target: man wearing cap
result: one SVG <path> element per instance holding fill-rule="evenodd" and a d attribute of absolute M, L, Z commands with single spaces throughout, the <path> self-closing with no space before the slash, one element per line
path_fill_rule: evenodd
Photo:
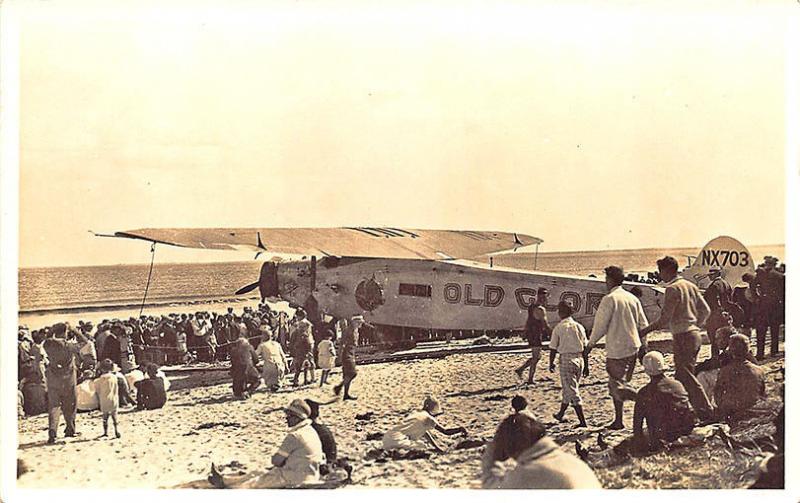
<path fill-rule="evenodd" d="M 623 410 L 625 400 L 635 400 L 636 392 L 629 384 L 636 361 L 637 354 L 646 347 L 646 339 L 640 338 L 639 330 L 647 326 L 647 320 L 641 303 L 637 297 L 621 287 L 625 277 L 623 269 L 617 266 L 610 266 L 605 269 L 606 288 L 610 291 L 601 301 L 594 319 L 593 327 L 586 350 L 590 352 L 602 338 L 606 337 L 606 367 L 609 377 L 608 388 L 614 405 L 615 419 L 608 427 L 615 430 L 624 429 Z M 583 370 L 586 377 L 588 368 Z"/>
<path fill-rule="evenodd" d="M 760 367 L 748 361 L 749 345 L 748 339 L 739 333 L 730 337 L 729 348 L 731 362 L 720 369 L 714 389 L 714 395 L 718 410 L 719 419 L 728 420 L 735 419 L 736 415 L 749 409 L 761 398 L 765 396 L 765 373 Z"/>
<path fill-rule="evenodd" d="M 48 444 L 55 443 L 60 417 L 63 412 L 66 424 L 65 436 L 70 437 L 75 436 L 76 394 L 77 377 L 76 372 L 76 362 L 80 359 L 78 342 L 66 340 L 67 324 L 59 323 L 53 326 L 52 337 L 45 340 L 43 346 L 46 353 L 48 362 L 45 373 L 46 380 L 49 412 L 48 423 Z"/>
<path fill-rule="evenodd" d="M 779 336 L 780 326 L 783 315 L 785 292 L 785 276 L 776 270 L 778 259 L 768 255 L 765 259 L 763 267 L 759 267 L 756 272 L 755 281 L 756 298 L 755 305 L 755 318 L 757 345 L 756 359 L 764 359 L 767 328 L 770 333 L 770 356 L 775 356 L 779 349 Z"/>
<path fill-rule="evenodd" d="M 729 312 L 733 291 L 731 286 L 722 276 L 722 271 L 718 268 L 713 268 L 709 270 L 709 279 L 712 281 L 703 294 L 703 297 L 710 309 L 710 314 L 705 326 L 711 345 L 711 358 L 717 358 L 720 350 L 716 343 L 715 335 L 717 330 L 727 325 L 727 321 L 722 313 Z"/>
<path fill-rule="evenodd" d="M 691 433 L 697 419 L 689 401 L 688 393 L 682 384 L 678 381 L 665 375 L 666 365 L 663 355 L 657 351 L 650 351 L 643 357 L 642 362 L 645 372 L 650 378 L 650 382 L 638 391 L 634 409 L 634 442 L 642 446 L 647 445 L 652 450 L 657 450 L 666 442 L 673 442 L 681 436 Z M 645 434 L 643 427 L 645 421 L 647 425 L 647 433 Z"/>
<path fill-rule="evenodd" d="M 713 407 L 695 375 L 696 360 L 701 346 L 700 327 L 704 325 L 710 314 L 710 310 L 699 289 L 695 284 L 679 276 L 677 262 L 672 256 L 667 256 L 657 261 L 660 277 L 666 284 L 664 301 L 659 319 L 641 331 L 640 335 L 645 336 L 654 330 L 667 329 L 672 333 L 675 370 L 675 378 L 682 383 L 688 393 L 691 404 L 701 421 L 713 420 L 714 414 Z"/>
<path fill-rule="evenodd" d="M 430 432 L 435 430 L 448 436 L 460 434 L 466 435 L 466 429 L 462 427 L 450 428 L 444 428 L 434 417 L 440 415 L 442 411 L 439 402 L 434 398 L 428 397 L 424 400 L 422 410 L 413 412 L 406 417 L 396 426 L 385 433 L 382 440 L 384 449 L 404 449 L 425 450 L 429 447 L 433 447 L 437 452 L 444 452 L 443 448 L 437 444 Z"/>
<path fill-rule="evenodd" d="M 273 467 L 264 473 L 239 476 L 221 476 L 212 463 L 212 472 L 208 479 L 216 488 L 242 488 L 249 489 L 272 488 L 290 488 L 320 482 L 319 468 L 324 459 L 320 437 L 312 426 L 311 409 L 304 399 L 295 399 L 284 409 L 289 430 L 280 447 L 271 460 Z"/>
<path fill-rule="evenodd" d="M 337 395 L 344 389 L 344 400 L 355 400 L 358 398 L 350 394 L 350 386 L 352 382 L 358 374 L 356 364 L 355 350 L 361 328 L 365 323 L 363 316 L 357 315 L 352 318 L 344 329 L 340 343 L 341 345 L 342 382 L 334 386 L 333 391 Z"/>

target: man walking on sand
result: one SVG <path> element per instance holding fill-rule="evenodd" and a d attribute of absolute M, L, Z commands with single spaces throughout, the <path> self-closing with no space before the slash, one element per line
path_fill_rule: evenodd
<path fill-rule="evenodd" d="M 341 341 L 341 353 L 342 371 L 343 379 L 341 383 L 334 386 L 333 391 L 338 395 L 344 388 L 344 400 L 355 400 L 358 398 L 350 394 L 350 385 L 357 375 L 355 353 L 355 349 L 359 336 L 359 332 L 361 328 L 365 323 L 363 316 L 357 315 L 352 318 L 344 330 Z"/>
<path fill-rule="evenodd" d="M 690 401 L 699 419 L 704 422 L 713 419 L 714 412 L 709 400 L 695 374 L 696 361 L 701 345 L 700 327 L 704 325 L 710 314 L 710 310 L 698 287 L 684 278 L 678 276 L 678 265 L 676 260 L 669 255 L 657 261 L 660 278 L 667 284 L 660 318 L 639 332 L 643 338 L 651 332 L 660 329 L 668 328 L 673 336 L 673 347 L 675 370 L 675 377 L 685 388 L 688 393 Z"/>
<path fill-rule="evenodd" d="M 646 348 L 646 340 L 639 335 L 639 329 L 647 327 L 647 320 L 641 303 L 637 297 L 622 288 L 624 277 L 623 268 L 616 266 L 610 266 L 605 269 L 606 279 L 606 286 L 609 292 L 601 301 L 595 316 L 592 332 L 586 350 L 588 354 L 602 337 L 606 337 L 606 367 L 609 377 L 608 389 L 614 403 L 615 417 L 608 429 L 619 430 L 624 428 L 623 417 L 624 400 L 636 401 L 636 390 L 629 385 L 638 352 L 643 355 Z"/>

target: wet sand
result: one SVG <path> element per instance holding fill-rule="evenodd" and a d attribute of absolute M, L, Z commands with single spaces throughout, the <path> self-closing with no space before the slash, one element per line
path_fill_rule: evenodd
<path fill-rule="evenodd" d="M 361 366 L 352 390 L 358 401 L 339 401 L 321 409 L 321 422 L 329 426 L 336 436 L 340 455 L 353 460 L 353 487 L 478 488 L 482 446 L 456 450 L 421 460 L 377 462 L 363 459 L 369 450 L 380 447 L 380 440 L 366 441 L 368 436 L 382 433 L 408 412 L 418 408 L 427 393 L 440 398 L 445 413 L 438 419 L 446 426 L 466 426 L 469 439 L 481 442 L 491 438 L 499 421 L 510 411 L 510 398 L 519 393 L 528 399 L 535 414 L 549 425 L 549 433 L 569 452 L 573 452 L 576 438 L 595 451 L 597 434 L 612 418 L 612 405 L 607 391 L 603 349 L 592 352 L 590 377 L 582 382 L 582 395 L 590 430 L 574 430 L 575 417 L 568 412 L 570 423 L 558 424 L 550 416 L 559 409 L 560 395 L 557 372 L 549 373 L 544 355 L 540 362 L 535 386 L 524 386 L 512 371 L 526 356 L 517 352 L 501 353 L 458 354 L 439 359 L 426 359 Z M 60 438 L 55 446 L 46 445 L 47 415 L 20 420 L 18 453 L 31 470 L 17 481 L 22 488 L 166 488 L 206 477 L 212 461 L 219 464 L 241 463 L 246 471 L 265 468 L 287 430 L 280 408 L 296 397 L 323 399 L 333 397 L 330 384 L 321 389 L 316 385 L 273 393 L 260 389 L 248 401 L 233 400 L 230 383 L 221 371 L 213 375 L 195 372 L 183 377 L 164 409 L 153 411 L 123 410 L 119 416 L 122 439 L 101 439 L 102 425 L 99 411 L 78 414 L 77 427 L 81 435 L 73 439 Z M 743 487 L 761 458 L 702 446 L 651 456 L 595 469 L 604 487 L 661 487 L 724 488 Z M 761 416 L 756 426 L 767 429 L 771 414 L 780 406 L 779 386 L 783 379 L 779 370 L 783 365 L 783 357 L 767 361 L 769 400 L 759 405 Z M 648 381 L 639 365 L 633 379 L 637 387 Z M 626 404 L 626 426 L 631 427 L 633 405 Z M 464 439 L 440 437 L 451 449 Z M 629 431 L 608 436 L 612 445 Z M 369 420 L 356 420 L 356 415 L 375 412 Z M 338 372 L 330 377 L 334 385 L 341 379 Z M 707 345 L 701 352 L 701 361 L 708 353 Z"/>

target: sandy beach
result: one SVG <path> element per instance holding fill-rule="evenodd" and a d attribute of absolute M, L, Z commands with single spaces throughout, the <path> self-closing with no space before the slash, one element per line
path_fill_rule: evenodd
<path fill-rule="evenodd" d="M 526 356 L 518 351 L 452 355 L 437 359 L 422 359 L 362 366 L 353 387 L 357 402 L 340 401 L 322 408 L 320 420 L 334 431 L 341 455 L 352 459 L 354 487 L 478 488 L 482 446 L 455 449 L 464 438 L 441 439 L 450 447 L 447 453 L 420 460 L 378 462 L 365 460 L 365 453 L 380 446 L 380 440 L 368 441 L 366 437 L 384 432 L 403 416 L 419 406 L 427 394 L 440 398 L 445 413 L 439 419 L 446 426 L 464 425 L 474 445 L 491 438 L 499 421 L 509 412 L 509 401 L 516 393 L 525 396 L 536 415 L 548 424 L 548 430 L 565 451 L 574 452 L 574 441 L 580 439 L 593 453 L 590 460 L 605 488 L 734 488 L 747 486 L 764 454 L 731 449 L 714 442 L 635 459 L 618 461 L 599 451 L 595 439 L 612 417 L 612 407 L 607 391 L 603 349 L 592 352 L 589 378 L 583 381 L 582 394 L 590 428 L 579 433 L 572 415 L 570 423 L 558 424 L 550 416 L 558 410 L 560 395 L 557 373 L 548 373 L 545 361 L 540 362 L 535 386 L 523 386 L 512 371 Z M 234 400 L 226 371 L 184 373 L 175 377 L 166 407 L 153 411 L 123 410 L 119 417 L 122 439 L 103 439 L 100 412 L 78 413 L 78 438 L 60 439 L 55 446 L 46 445 L 46 414 L 19 421 L 19 456 L 31 470 L 17 481 L 21 488 L 168 488 L 206 477 L 211 462 L 226 465 L 236 461 L 246 470 L 263 470 L 287 430 L 280 408 L 296 397 L 327 399 L 333 397 L 330 385 L 321 389 L 315 385 L 273 393 L 260 389 L 247 401 Z M 782 402 L 779 390 L 782 381 L 783 356 L 765 361 L 768 399 L 759 403 L 756 417 L 731 429 L 731 438 L 747 438 L 756 432 L 773 431 L 769 422 Z M 631 432 L 632 404 L 626 405 L 626 431 L 606 436 L 612 446 Z M 639 365 L 633 379 L 638 387 L 648 380 Z M 368 420 L 356 420 L 356 416 L 370 412 L 375 414 Z M 708 346 L 702 347 L 700 361 L 708 355 Z M 341 380 L 338 372 L 331 377 L 333 385 Z"/>

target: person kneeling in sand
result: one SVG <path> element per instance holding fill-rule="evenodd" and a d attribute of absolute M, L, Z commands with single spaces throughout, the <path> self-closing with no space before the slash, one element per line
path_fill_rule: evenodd
<path fill-rule="evenodd" d="M 441 407 L 436 399 L 429 397 L 424 400 L 422 410 L 411 413 L 399 424 L 385 433 L 382 440 L 383 448 L 387 450 L 394 449 L 402 449 L 425 450 L 432 446 L 437 452 L 444 452 L 443 448 L 438 445 L 430 432 L 435 430 L 448 436 L 462 434 L 466 435 L 466 429 L 462 427 L 450 428 L 444 428 L 434 417 L 442 414 Z"/>
<path fill-rule="evenodd" d="M 208 480 L 216 488 L 242 488 L 249 489 L 272 488 L 289 488 L 321 482 L 319 468 L 323 461 L 323 453 L 320 437 L 313 427 L 310 417 L 311 409 L 304 399 L 294 399 L 285 410 L 289 431 L 277 452 L 272 457 L 272 468 L 263 473 L 240 476 L 222 476 L 213 464 Z"/>
<path fill-rule="evenodd" d="M 545 426 L 528 414 L 514 413 L 504 419 L 499 426 L 492 441 L 488 444 L 482 459 L 482 487 L 486 489 L 543 489 L 602 488 L 595 474 L 588 465 L 576 457 L 561 450 L 552 438 L 546 437 Z"/>
<path fill-rule="evenodd" d="M 672 442 L 692 431 L 696 422 L 696 417 L 689 400 L 689 396 L 683 385 L 678 381 L 665 375 L 666 365 L 663 355 L 657 351 L 650 351 L 643 357 L 642 362 L 645 371 L 650 377 L 650 382 L 638 391 L 634 409 L 634 448 L 641 451 L 648 448 L 652 451 L 657 450 L 667 442 Z M 646 420 L 647 433 L 644 432 L 643 424 Z"/>

